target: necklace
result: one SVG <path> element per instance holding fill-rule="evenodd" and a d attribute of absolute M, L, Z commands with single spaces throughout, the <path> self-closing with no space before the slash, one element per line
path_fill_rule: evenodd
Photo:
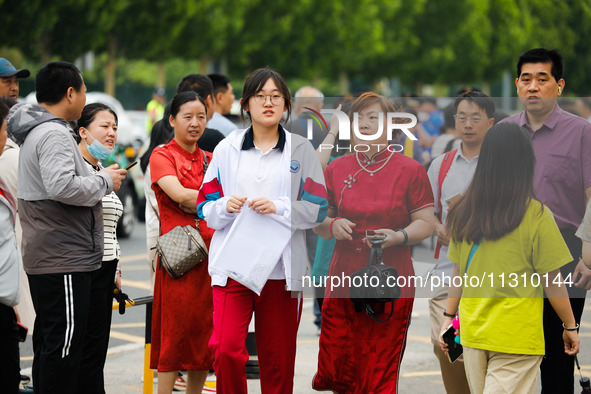
<path fill-rule="evenodd" d="M 394 150 L 390 155 L 384 162 L 384 164 L 377 169 L 375 170 L 370 170 L 362 164 L 359 158 L 359 154 L 357 151 L 356 156 L 356 158 L 358 163 L 362 169 L 368 173 L 372 178 L 374 174 L 375 173 L 379 171 L 385 167 L 393 156 L 395 152 Z M 368 164 L 376 164 L 378 163 L 373 163 L 373 160 L 369 160 Z"/>

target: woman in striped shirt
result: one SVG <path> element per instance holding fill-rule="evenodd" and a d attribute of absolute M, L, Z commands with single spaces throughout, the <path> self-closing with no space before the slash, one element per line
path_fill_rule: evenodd
<path fill-rule="evenodd" d="M 116 235 L 116 227 L 123 210 L 122 204 L 116 193 L 112 192 L 102 198 L 104 227 L 104 253 L 101 268 L 94 272 L 91 288 L 91 307 L 97 312 L 90 314 L 95 317 L 89 320 L 84 346 L 85 350 L 83 357 L 89 361 L 81 365 L 88 365 L 87 371 L 81 371 L 81 376 L 87 376 L 88 387 L 104 387 L 104 380 L 103 371 L 108 345 L 111 324 L 113 291 L 116 282 L 120 287 L 120 275 L 118 267 L 120 255 L 120 249 Z M 101 171 L 103 167 L 100 161 L 106 159 L 110 154 L 117 140 L 117 128 L 118 118 L 114 111 L 106 105 L 99 103 L 94 103 L 85 106 L 78 124 L 77 131 L 78 145 L 82 155 L 93 173 Z"/>

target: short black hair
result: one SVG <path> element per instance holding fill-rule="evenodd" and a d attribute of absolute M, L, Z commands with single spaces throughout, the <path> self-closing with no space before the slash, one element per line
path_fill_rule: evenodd
<path fill-rule="evenodd" d="M 519 58 L 517 64 L 517 78 L 520 77 L 523 64 L 530 63 L 552 63 L 551 73 L 557 82 L 563 77 L 563 57 L 557 49 L 548 50 L 544 48 L 534 48 L 522 53 Z"/>
<path fill-rule="evenodd" d="M 469 91 L 458 96 L 454 103 L 454 113 L 457 113 L 458 105 L 463 101 L 467 101 L 473 103 L 481 109 L 485 111 L 489 119 L 493 117 L 495 112 L 495 108 L 494 101 L 490 97 L 483 93 L 478 91 Z"/>
<path fill-rule="evenodd" d="M 231 81 L 230 78 L 224 75 L 220 74 L 208 74 L 208 76 L 211 81 L 213 85 L 214 93 L 217 96 L 218 93 L 225 93 L 228 89 L 228 85 Z"/>
<path fill-rule="evenodd" d="M 83 84 L 83 79 L 78 68 L 69 62 L 60 61 L 58 62 L 52 62 L 47 64 L 40 69 L 36 76 L 35 82 L 36 96 L 38 103 L 43 103 L 51 105 L 58 104 L 65 96 L 70 87 L 74 88 L 76 92 L 79 92 Z"/>
<path fill-rule="evenodd" d="M 177 86 L 177 94 L 183 92 L 192 91 L 196 93 L 204 99 L 211 95 L 213 101 L 214 97 L 213 85 L 211 80 L 208 76 L 201 74 L 189 74 L 182 79 Z"/>
<path fill-rule="evenodd" d="M 205 108 L 205 112 L 207 115 L 207 106 L 202 96 L 195 92 L 191 90 L 192 91 L 186 91 L 178 93 L 173 99 L 171 103 L 170 110 L 170 114 L 173 118 L 176 117 L 179 112 L 182 105 L 188 102 L 195 101 L 200 101 Z"/>
<path fill-rule="evenodd" d="M 87 128 L 95 119 L 97 114 L 102 111 L 107 111 L 111 113 L 114 117 L 116 125 L 118 123 L 118 117 L 116 113 L 108 105 L 101 103 L 92 103 L 85 106 L 78 121 L 75 130 L 75 138 L 78 144 L 81 141 L 80 132 L 81 127 Z"/>
<path fill-rule="evenodd" d="M 5 101 L 1 100 L 3 101 L 0 101 L 0 128 L 4 123 L 6 118 L 9 112 L 9 108 Z"/>
<path fill-rule="evenodd" d="M 245 113 L 250 117 L 250 113 L 246 109 L 248 105 L 249 99 L 262 90 L 263 87 L 268 80 L 272 79 L 280 93 L 284 98 L 284 102 L 288 120 L 290 115 L 292 106 L 291 101 L 291 95 L 287 86 L 281 74 L 275 70 L 268 67 L 264 67 L 255 70 L 248 76 L 243 87 L 241 101 L 240 105 L 242 118 L 246 118 Z"/>
<path fill-rule="evenodd" d="M 437 104 L 436 99 L 433 97 L 423 97 L 420 99 L 420 103 L 422 104 L 425 103 L 429 103 L 436 106 Z"/>

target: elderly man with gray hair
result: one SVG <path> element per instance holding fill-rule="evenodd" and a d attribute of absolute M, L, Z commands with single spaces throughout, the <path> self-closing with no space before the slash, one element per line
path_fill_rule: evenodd
<path fill-rule="evenodd" d="M 322 130 L 318 124 L 311 119 L 313 118 L 305 114 L 315 111 L 320 112 L 323 107 L 324 101 L 324 96 L 322 92 L 316 88 L 309 86 L 304 86 L 296 91 L 294 105 L 295 119 L 291 121 L 287 129 L 291 132 L 302 136 L 309 139 L 315 150 L 326 137 L 327 130 Z M 311 123 L 311 134 L 308 130 L 308 123 Z"/>

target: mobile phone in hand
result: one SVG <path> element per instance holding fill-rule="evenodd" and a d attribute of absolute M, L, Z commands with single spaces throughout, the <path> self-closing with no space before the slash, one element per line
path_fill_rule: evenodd
<path fill-rule="evenodd" d="M 385 234 L 377 233 L 373 230 L 366 230 L 366 238 L 369 239 L 385 239 L 386 237 L 386 235 Z"/>
<path fill-rule="evenodd" d="M 137 160 L 129 164 L 125 167 L 125 170 L 129 170 L 128 171 L 136 165 L 138 164 L 138 161 Z"/>
<path fill-rule="evenodd" d="M 18 338 L 19 342 L 25 342 L 27 336 L 28 330 L 28 328 L 23 325 L 19 322 L 17 322 L 18 330 Z"/>
<path fill-rule="evenodd" d="M 463 353 L 463 346 L 455 342 L 455 329 L 451 324 L 446 331 L 442 334 L 442 338 L 444 342 L 448 345 L 448 349 L 447 356 L 451 363 L 455 362 Z"/>

